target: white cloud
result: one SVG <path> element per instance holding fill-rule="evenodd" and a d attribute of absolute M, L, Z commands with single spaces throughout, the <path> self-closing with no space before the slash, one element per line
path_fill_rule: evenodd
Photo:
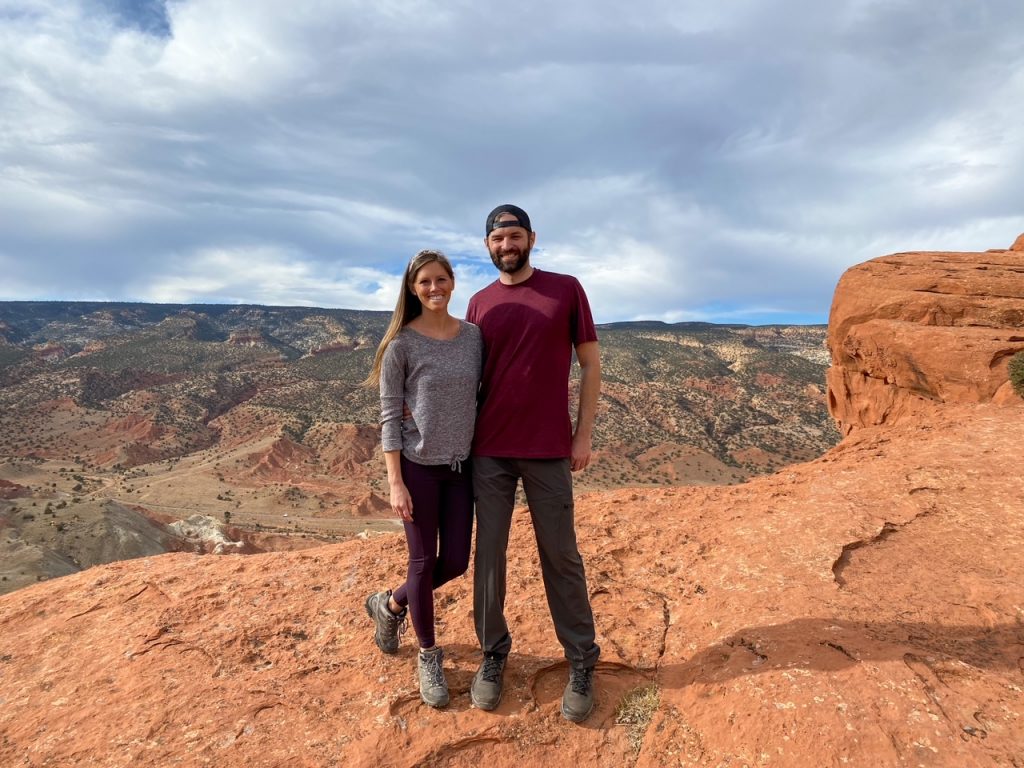
<path fill-rule="evenodd" d="M 378 270 L 357 267 L 333 266 L 319 264 L 287 249 L 270 246 L 205 249 L 192 254 L 181 254 L 168 261 L 163 268 L 144 283 L 134 286 L 133 295 L 144 301 L 163 303 L 221 302 L 226 303 L 255 303 L 268 305 L 345 307 L 358 305 L 367 309 L 393 309 L 400 278 Z"/>

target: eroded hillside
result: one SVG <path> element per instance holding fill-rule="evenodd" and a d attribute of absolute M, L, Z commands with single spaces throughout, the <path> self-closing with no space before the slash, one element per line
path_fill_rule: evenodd
<path fill-rule="evenodd" d="M 198 305 L 53 303 L 0 303 L 0 478 L 21 489 L 0 502 L 10 547 L 0 591 L 64 573 L 94 559 L 79 553 L 113 503 L 153 519 L 201 516 L 254 535 L 262 531 L 343 539 L 365 529 L 392 529 L 377 427 L 377 394 L 360 386 L 389 316 L 385 313 L 298 308 Z M 839 439 L 825 407 L 825 328 L 639 323 L 600 327 L 605 372 L 593 465 L 577 479 L 582 489 L 735 482 L 824 452 Z M 152 553 L 140 544 L 134 556 Z M 132 557 L 129 546 L 116 551 Z"/>

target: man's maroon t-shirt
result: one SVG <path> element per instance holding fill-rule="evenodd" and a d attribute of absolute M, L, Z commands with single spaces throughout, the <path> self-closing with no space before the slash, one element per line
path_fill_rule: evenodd
<path fill-rule="evenodd" d="M 497 280 L 471 297 L 466 319 L 481 328 L 485 349 L 481 388 L 481 401 L 473 445 L 474 456 L 539 459 L 570 457 L 572 425 L 569 411 L 568 386 L 573 347 L 598 340 L 590 308 L 582 287 L 574 277 L 535 269 L 528 279 L 516 285 L 506 285 Z"/>

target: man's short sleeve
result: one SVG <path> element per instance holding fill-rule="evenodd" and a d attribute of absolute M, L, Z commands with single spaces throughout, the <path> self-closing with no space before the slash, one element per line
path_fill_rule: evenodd
<path fill-rule="evenodd" d="M 589 302 L 585 292 L 578 280 L 571 278 L 575 294 L 574 299 L 575 306 L 572 315 L 571 337 L 573 346 L 578 346 L 582 344 L 599 340 L 598 339 Z"/>

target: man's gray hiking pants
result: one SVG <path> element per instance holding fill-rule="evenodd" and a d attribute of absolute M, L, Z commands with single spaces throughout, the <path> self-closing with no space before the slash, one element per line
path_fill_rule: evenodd
<path fill-rule="evenodd" d="M 504 615 L 506 592 L 507 549 L 518 479 L 522 478 L 537 543 L 546 595 L 556 634 L 571 665 L 577 668 L 593 667 L 601 651 L 595 642 L 595 628 L 582 559 L 579 552 L 575 532 L 571 473 L 569 459 L 517 459 L 474 457 L 474 486 L 477 526 L 474 572 L 474 620 L 482 651 L 508 654 L 513 644 Z"/>

